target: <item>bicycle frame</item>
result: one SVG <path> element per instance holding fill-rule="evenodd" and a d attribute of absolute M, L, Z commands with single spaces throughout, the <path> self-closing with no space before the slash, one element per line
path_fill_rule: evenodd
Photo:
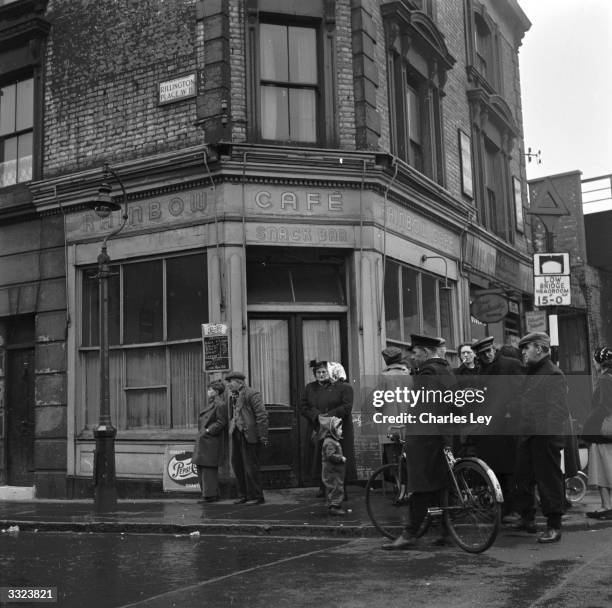
<path fill-rule="evenodd" d="M 490 467 L 482 460 L 475 457 L 471 457 L 455 458 L 451 448 L 447 446 L 443 448 L 444 454 L 451 480 L 459 497 L 464 495 L 458 485 L 456 477 L 453 471 L 454 466 L 459 462 L 474 462 L 478 464 L 483 468 L 494 488 L 496 501 L 500 503 L 504 501 L 501 487 L 497 478 Z"/>

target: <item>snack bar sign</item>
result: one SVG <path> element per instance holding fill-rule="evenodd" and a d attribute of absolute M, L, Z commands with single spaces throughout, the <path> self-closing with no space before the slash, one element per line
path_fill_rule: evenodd
<path fill-rule="evenodd" d="M 534 255 L 534 301 L 535 305 L 540 307 L 544 306 L 571 305 L 571 290 L 569 257 L 569 253 L 539 253 Z"/>

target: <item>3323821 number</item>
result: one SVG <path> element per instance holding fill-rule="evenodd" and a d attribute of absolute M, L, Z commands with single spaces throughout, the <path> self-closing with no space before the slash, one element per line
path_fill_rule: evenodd
<path fill-rule="evenodd" d="M 19 603 L 24 602 L 57 603 L 57 587 L 0 587 L 0 603 Z"/>

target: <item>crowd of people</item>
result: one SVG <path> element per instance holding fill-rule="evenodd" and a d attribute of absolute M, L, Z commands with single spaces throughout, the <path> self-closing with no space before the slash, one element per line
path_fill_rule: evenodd
<path fill-rule="evenodd" d="M 547 526 L 537 537 L 539 543 L 552 543 L 561 540 L 562 516 L 567 507 L 564 478 L 577 473 L 568 469 L 577 459 L 565 458 L 565 472 L 562 468 L 562 452 L 568 445 L 568 425 L 567 384 L 563 372 L 551 361 L 550 337 L 543 332 L 525 334 L 516 347 L 497 347 L 492 336 L 458 346 L 459 367 L 452 369 L 447 358 L 444 338 L 412 334 L 410 347 L 389 346 L 381 352 L 385 364 L 379 384 L 386 389 L 400 383 L 404 387 L 427 390 L 483 389 L 486 393 L 486 408 L 492 422 L 485 432 L 439 425 L 439 432 L 409 433 L 406 437 L 407 469 L 404 490 L 409 497 L 410 523 L 399 537 L 382 547 L 391 550 L 408 549 L 418 543 L 417 532 L 430 506 L 437 504 L 448 478 L 442 448 L 447 445 L 485 461 L 498 477 L 504 496 L 503 521 L 514 529 L 536 534 L 536 487 Z M 268 415 L 260 393 L 247 385 L 244 373 L 232 370 L 223 380 L 210 383 L 207 402 L 201 409 L 192 463 L 196 465 L 204 503 L 219 500 L 218 468 L 224 449 L 224 437 L 229 437 L 232 463 L 238 494 L 235 504 L 261 504 L 265 503 L 259 466 L 261 448 L 268 445 Z M 310 364 L 314 378 L 303 390 L 299 410 L 307 425 L 310 439 L 309 463 L 313 478 L 319 480 L 318 498 L 324 498 L 330 515 L 341 516 L 347 513 L 342 503 L 347 500 L 346 479 L 356 479 L 352 423 L 353 391 L 341 363 L 313 360 Z M 600 375 L 594 395 L 592 412 L 584 426 L 583 437 L 589 444 L 589 483 L 600 488 L 601 508 L 586 515 L 598 519 L 612 519 L 612 349 L 598 347 L 593 358 Z M 390 444 L 382 445 L 383 461 L 393 458 Z M 443 404 L 451 412 L 453 403 Z M 443 413 L 439 403 L 435 414 Z"/>

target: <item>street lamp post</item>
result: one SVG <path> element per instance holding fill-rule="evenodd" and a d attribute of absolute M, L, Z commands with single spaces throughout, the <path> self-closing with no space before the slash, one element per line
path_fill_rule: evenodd
<path fill-rule="evenodd" d="M 113 201 L 110 195 L 112 189 L 107 181 L 109 176 L 114 177 L 122 191 L 123 212 L 120 225 L 105 237 L 97 260 L 98 264 L 97 273 L 99 297 L 100 381 L 99 423 L 94 431 L 95 442 L 94 467 L 95 508 L 97 512 L 107 512 L 115 510 L 117 502 L 115 467 L 115 442 L 116 430 L 112 425 L 110 409 L 109 384 L 109 296 L 110 258 L 107 252 L 107 240 L 118 234 L 124 227 L 127 221 L 127 195 L 122 181 L 114 170 L 107 163 L 104 168 L 104 180 L 100 185 L 97 198 L 89 205 L 99 217 L 106 218 L 114 211 L 121 209 L 121 205 Z"/>

